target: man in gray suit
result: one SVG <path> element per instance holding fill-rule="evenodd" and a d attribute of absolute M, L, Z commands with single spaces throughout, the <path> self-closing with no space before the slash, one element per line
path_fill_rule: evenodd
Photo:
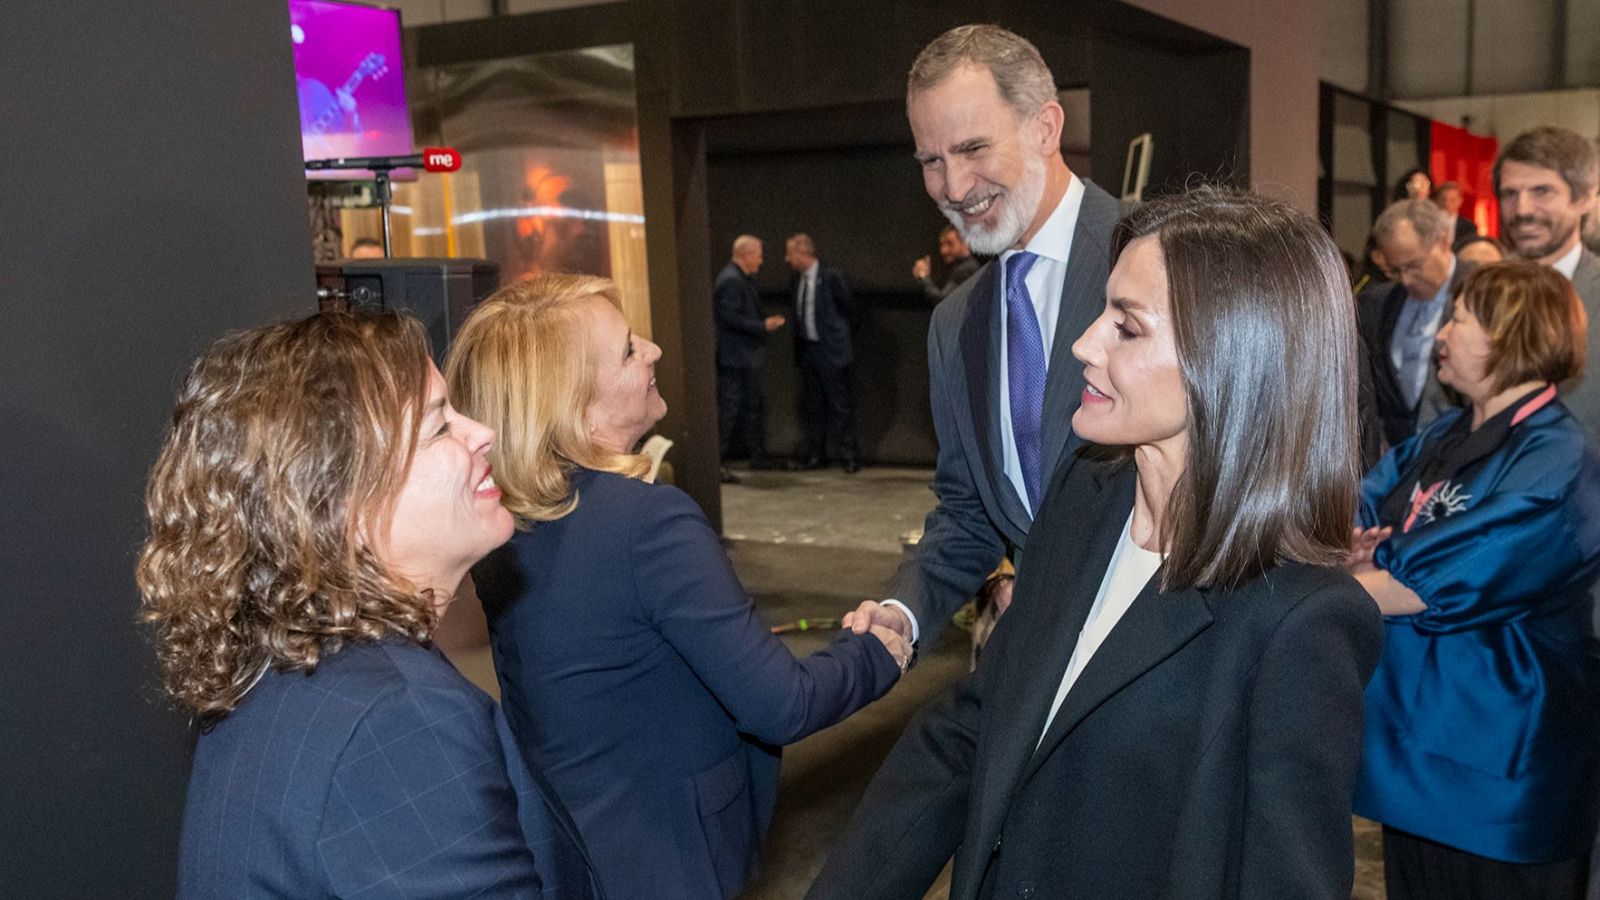
<path fill-rule="evenodd" d="M 1600 435 L 1600 343 L 1600 259 L 1583 246 L 1580 237 L 1582 219 L 1593 207 L 1600 167 L 1594 144 L 1573 131 L 1544 126 L 1520 134 L 1502 149 L 1493 170 L 1503 236 L 1518 256 L 1552 266 L 1572 281 L 1589 318 L 1586 373 L 1577 384 L 1564 386 L 1563 401 L 1592 438 Z"/>
<path fill-rule="evenodd" d="M 1600 165 L 1593 143 L 1566 128 L 1540 127 L 1520 134 L 1502 149 L 1492 172 L 1499 205 L 1503 238 L 1517 255 L 1554 267 L 1572 281 L 1587 314 L 1586 373 L 1576 384 L 1563 386 L 1563 402 L 1589 434 L 1591 446 L 1600 432 L 1600 377 L 1594 370 L 1600 360 L 1600 260 L 1583 245 L 1580 234 L 1583 217 L 1593 208 Z M 1587 900 L 1600 900 L 1600 840 L 1596 841 L 1592 857 Z M 1591 630 L 1600 636 L 1600 597 L 1596 597 Z"/>
<path fill-rule="evenodd" d="M 935 308 L 928 341 L 932 409 L 939 445 L 934 487 L 939 503 L 926 519 L 923 538 L 901 568 L 889 600 L 864 602 L 845 619 L 859 633 L 870 624 L 883 624 L 930 646 L 951 616 L 971 596 L 1004 557 L 1022 552 L 1044 486 L 1059 465 L 1069 465 L 1079 443 L 1069 424 L 1084 387 L 1082 368 L 1071 356 L 1070 345 L 1104 309 L 1111 232 L 1120 214 L 1116 199 L 1070 172 L 1060 151 L 1064 115 L 1050 71 L 1031 42 L 996 26 L 969 25 L 946 32 L 922 50 L 908 77 L 907 110 L 926 190 L 976 254 L 997 256 Z"/>

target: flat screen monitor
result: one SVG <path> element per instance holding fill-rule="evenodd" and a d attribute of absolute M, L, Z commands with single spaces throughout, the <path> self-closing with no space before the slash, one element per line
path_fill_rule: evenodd
<path fill-rule="evenodd" d="M 304 159 L 406 155 L 415 151 L 402 67 L 400 14 L 396 10 L 332 0 L 289 0 L 289 4 Z M 372 176 L 360 171 L 308 171 L 308 177 L 350 180 Z"/>

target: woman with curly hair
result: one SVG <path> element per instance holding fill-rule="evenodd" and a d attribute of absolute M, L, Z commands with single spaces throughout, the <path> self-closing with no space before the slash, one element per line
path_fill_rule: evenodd
<path fill-rule="evenodd" d="M 551 791 L 522 763 L 495 702 L 464 679 L 430 643 L 430 634 L 472 564 L 509 537 L 513 528 L 486 460 L 494 432 L 451 408 L 419 322 L 396 314 L 328 313 L 225 337 L 193 364 L 147 488 L 149 534 L 138 565 L 138 580 L 168 691 L 201 724 L 180 841 L 180 897 L 582 897 L 596 895 L 577 833 Z"/>

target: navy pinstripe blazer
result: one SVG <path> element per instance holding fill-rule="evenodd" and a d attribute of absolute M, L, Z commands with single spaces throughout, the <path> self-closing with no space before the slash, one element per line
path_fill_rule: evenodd
<path fill-rule="evenodd" d="M 179 898 L 512 897 L 549 900 L 598 896 L 580 839 L 568 816 L 540 778 L 524 765 L 495 701 L 462 677 L 438 651 L 405 640 L 350 645 L 323 660 L 314 673 L 269 671 L 237 707 L 198 740 L 182 829 Z"/>

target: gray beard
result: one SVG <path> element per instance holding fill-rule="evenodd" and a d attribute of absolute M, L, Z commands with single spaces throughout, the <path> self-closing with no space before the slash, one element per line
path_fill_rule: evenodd
<path fill-rule="evenodd" d="M 981 225 L 968 226 L 958 212 L 940 203 L 940 210 L 959 232 L 973 253 L 984 255 L 998 255 L 1018 242 L 1035 215 L 1043 195 L 1046 177 L 1044 161 L 1030 155 L 1025 162 L 1022 179 L 1001 198 L 1002 208 L 997 221 L 992 228 Z"/>

